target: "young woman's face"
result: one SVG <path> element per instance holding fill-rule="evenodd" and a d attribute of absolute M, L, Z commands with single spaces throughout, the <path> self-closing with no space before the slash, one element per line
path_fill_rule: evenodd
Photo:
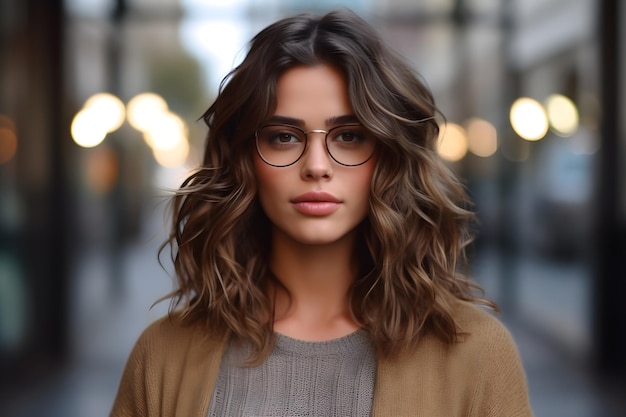
<path fill-rule="evenodd" d="M 370 185 L 376 162 L 376 154 L 359 166 L 343 166 L 332 159 L 325 146 L 325 134 L 320 132 L 309 132 L 305 152 L 296 163 L 283 167 L 270 166 L 255 152 L 254 165 L 258 183 L 258 190 L 261 206 L 273 225 L 274 234 L 302 244 L 313 245 L 330 244 L 353 235 L 358 225 L 362 222 L 369 212 Z M 278 80 L 276 94 L 277 106 L 269 122 L 299 126 L 303 131 L 318 130 L 327 130 L 350 123 L 358 123 L 351 107 L 345 79 L 339 71 L 327 65 L 318 65 L 311 67 L 295 67 L 285 72 Z M 282 133 L 271 136 L 273 142 L 295 142 L 295 137 Z M 351 129 L 347 134 L 336 138 L 342 147 L 345 141 L 352 141 L 354 137 Z M 356 127 L 357 134 L 360 128 Z"/>

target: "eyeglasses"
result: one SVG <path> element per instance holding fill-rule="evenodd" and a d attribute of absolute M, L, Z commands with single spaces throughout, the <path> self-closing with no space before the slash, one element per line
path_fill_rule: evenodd
<path fill-rule="evenodd" d="M 304 154 L 307 148 L 308 133 L 323 133 L 325 137 L 325 147 L 331 158 L 338 163 L 345 166 L 356 166 L 361 165 L 368 161 L 374 153 L 376 146 L 376 139 L 360 124 L 348 124 L 335 127 L 329 130 L 313 130 L 305 131 L 297 126 L 287 125 L 272 125 L 261 126 L 255 133 L 257 151 L 262 160 L 269 165 L 277 167 L 285 167 L 295 164 Z"/>

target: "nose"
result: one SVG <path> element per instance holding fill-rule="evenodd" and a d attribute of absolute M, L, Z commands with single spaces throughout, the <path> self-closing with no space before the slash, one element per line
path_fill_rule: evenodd
<path fill-rule="evenodd" d="M 308 180 L 330 179 L 333 174 L 331 158 L 326 149 L 325 140 L 325 133 L 319 132 L 310 132 L 307 139 L 308 143 L 307 149 L 302 158 L 301 173 L 302 178 Z"/>

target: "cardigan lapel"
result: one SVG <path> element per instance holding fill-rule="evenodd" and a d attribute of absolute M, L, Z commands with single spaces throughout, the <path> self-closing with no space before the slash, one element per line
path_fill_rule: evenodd
<path fill-rule="evenodd" d="M 372 417 L 383 416 L 419 416 L 430 417 L 441 416 L 449 417 L 455 414 L 447 414 L 448 404 L 444 404 L 449 400 L 443 393 L 440 385 L 443 356 L 445 349 L 439 341 L 427 335 L 422 340 L 416 351 L 401 356 L 392 360 L 378 359 L 372 411 Z"/>
<path fill-rule="evenodd" d="M 178 385 L 179 395 L 174 415 L 178 417 L 205 417 L 208 412 L 209 404 L 219 372 L 222 357 L 227 344 L 224 339 L 211 339 L 207 336 L 197 332 L 189 344 L 186 352 L 184 370 L 179 381 L 173 383 Z"/>

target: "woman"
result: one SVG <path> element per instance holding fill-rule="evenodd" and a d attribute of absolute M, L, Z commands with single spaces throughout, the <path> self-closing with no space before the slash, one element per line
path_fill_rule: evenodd
<path fill-rule="evenodd" d="M 209 128 L 203 165 L 184 182 L 174 199 L 171 245 L 179 286 L 172 296 L 172 312 L 146 329 L 134 348 L 123 375 L 111 416 L 330 415 L 435 416 L 530 416 L 523 370 L 514 344 L 504 326 L 475 304 L 496 305 L 473 295 L 474 286 L 456 272 L 462 264 L 472 214 L 466 210 L 464 191 L 434 152 L 438 131 L 432 95 L 405 63 L 383 44 L 371 27 L 349 11 L 337 11 L 321 17 L 301 15 L 276 22 L 257 34 L 244 61 L 225 78 L 216 100 L 203 116 Z"/>

